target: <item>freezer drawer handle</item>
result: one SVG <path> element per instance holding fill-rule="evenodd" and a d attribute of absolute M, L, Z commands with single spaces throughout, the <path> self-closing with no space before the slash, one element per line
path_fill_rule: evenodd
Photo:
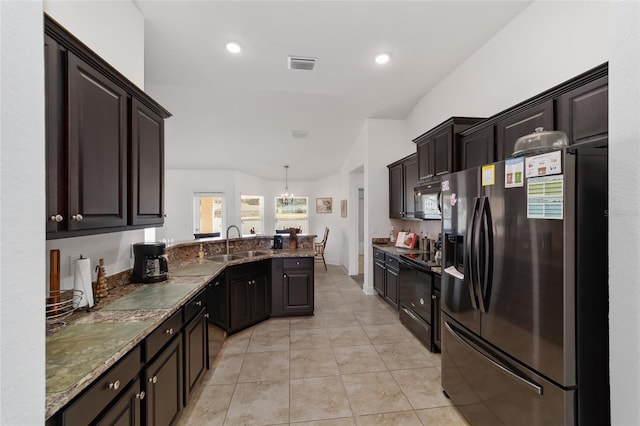
<path fill-rule="evenodd" d="M 414 313 L 407 309 L 403 307 L 402 310 L 410 317 L 415 321 L 422 325 L 424 328 L 428 327 L 428 324 L 427 324 L 421 319 L 417 317 Z"/>
<path fill-rule="evenodd" d="M 543 387 L 540 386 L 521 376 L 500 364 L 481 352 L 469 343 L 452 328 L 446 320 L 444 324 L 447 330 L 458 340 L 466 346 L 475 354 L 492 364 L 503 372 L 512 377 L 520 381 L 531 388 L 540 395 L 543 395 Z"/>

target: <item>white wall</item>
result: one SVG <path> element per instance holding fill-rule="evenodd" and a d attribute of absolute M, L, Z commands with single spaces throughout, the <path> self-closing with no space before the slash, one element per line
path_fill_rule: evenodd
<path fill-rule="evenodd" d="M 45 191 L 44 158 L 44 78 L 42 16 L 42 5 L 37 2 L 2 2 L 0 8 L 1 68 L 0 73 L 0 140 L 0 325 L 0 425 L 38 425 L 44 423 L 45 372 L 45 323 L 44 319 L 45 305 L 43 289 L 46 278 L 45 267 L 41 255 L 44 251 L 45 228 L 43 219 Z"/>
<path fill-rule="evenodd" d="M 265 235 L 275 234 L 275 199 L 284 191 L 284 174 L 282 181 L 269 181 L 239 172 L 227 170 L 189 170 L 167 169 L 165 173 L 165 208 L 167 216 L 164 226 L 157 230 L 157 239 L 172 238 L 176 241 L 193 240 L 193 193 L 198 192 L 220 192 L 225 194 L 226 216 L 226 226 L 240 223 L 240 195 L 264 195 L 264 213 Z M 339 201 L 347 196 L 338 174 L 313 182 L 289 180 L 289 189 L 297 196 L 307 196 L 309 200 L 309 229 L 301 230 L 305 234 L 323 235 L 325 226 L 331 227 L 331 236 L 328 247 L 332 247 L 332 253 L 326 258 L 333 264 L 339 264 L 341 256 L 339 221 Z M 319 197 L 333 197 L 333 214 L 316 214 L 315 201 Z"/>
<path fill-rule="evenodd" d="M 533 3 L 456 69 L 449 74 L 420 101 L 407 118 L 407 136 L 412 139 L 452 116 L 468 116 L 489 117 L 575 76 L 608 60 L 608 12 L 609 2 L 554 2 L 538 1 Z"/>
<path fill-rule="evenodd" d="M 640 2 L 614 2 L 612 6 L 611 21 L 609 83 L 609 240 L 610 346 L 612 425 L 640 425 L 640 370 L 640 288 L 637 283 L 640 270 L 640 225 L 638 221 L 640 174 L 638 166 L 640 158 L 640 60 Z"/>
<path fill-rule="evenodd" d="M 80 1 L 58 0 L 44 0 L 44 11 L 140 88 L 144 90 L 144 18 L 133 1 L 128 0 L 112 1 Z"/>
<path fill-rule="evenodd" d="M 144 89 L 144 18 L 132 1 L 117 1 L 113 2 L 103 1 L 90 2 L 72 1 L 55 1 L 45 0 L 44 11 L 139 87 Z M 61 288 L 73 288 L 73 269 L 69 266 L 70 260 L 81 254 L 91 259 L 92 271 L 102 257 L 105 261 L 105 269 L 108 276 L 129 269 L 134 265 L 130 255 L 130 247 L 133 243 L 145 241 L 144 230 L 131 231 L 46 241 L 46 250 L 61 249 Z M 44 256 L 48 264 L 48 255 Z"/>

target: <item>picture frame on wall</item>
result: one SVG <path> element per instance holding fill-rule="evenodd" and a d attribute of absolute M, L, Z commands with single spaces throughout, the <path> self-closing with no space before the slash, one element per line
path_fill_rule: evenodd
<path fill-rule="evenodd" d="M 319 214 L 328 214 L 332 213 L 332 198 L 328 197 L 324 197 L 326 198 L 316 198 L 316 213 Z"/>
<path fill-rule="evenodd" d="M 346 200 L 341 200 L 341 217 L 346 218 L 347 216 L 347 200 L 345 199 Z"/>

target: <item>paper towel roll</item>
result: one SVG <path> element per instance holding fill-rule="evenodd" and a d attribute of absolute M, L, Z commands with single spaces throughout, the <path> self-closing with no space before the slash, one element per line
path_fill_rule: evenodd
<path fill-rule="evenodd" d="M 83 295 L 79 307 L 89 306 L 90 307 L 94 306 L 93 292 L 91 278 L 90 258 L 82 258 L 75 260 L 74 288 L 83 292 Z"/>

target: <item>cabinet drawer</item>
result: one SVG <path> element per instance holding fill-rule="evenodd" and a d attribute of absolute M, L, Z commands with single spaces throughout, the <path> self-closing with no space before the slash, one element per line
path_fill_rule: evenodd
<path fill-rule="evenodd" d="M 180 310 L 175 313 L 147 337 L 144 342 L 145 348 L 145 361 L 147 362 L 152 359 L 159 350 L 175 336 L 179 334 L 181 327 L 183 323 L 182 318 L 182 311 Z"/>
<path fill-rule="evenodd" d="M 385 261 L 385 254 L 383 251 L 376 249 L 374 249 L 374 259 L 383 262 Z"/>
<path fill-rule="evenodd" d="M 393 256 L 387 255 L 386 258 L 386 263 L 387 267 L 389 267 L 393 268 L 397 270 L 399 269 L 399 260 L 398 258 Z"/>
<path fill-rule="evenodd" d="M 294 269 L 309 268 L 313 268 L 313 258 L 288 258 L 283 260 L 283 269 Z"/>
<path fill-rule="evenodd" d="M 184 315 L 184 324 L 186 324 L 201 310 L 206 306 L 206 288 L 193 298 L 185 305 L 183 309 Z"/>
<path fill-rule="evenodd" d="M 232 266 L 226 270 L 227 280 L 233 280 L 253 276 L 262 275 L 266 275 L 268 270 L 268 265 L 267 261 L 255 261 L 244 264 L 241 264 Z"/>
<path fill-rule="evenodd" d="M 128 385 L 133 380 L 137 377 L 141 367 L 141 351 L 138 345 L 91 386 L 63 412 L 62 419 L 63 425 L 83 425 L 90 424 Z"/>

